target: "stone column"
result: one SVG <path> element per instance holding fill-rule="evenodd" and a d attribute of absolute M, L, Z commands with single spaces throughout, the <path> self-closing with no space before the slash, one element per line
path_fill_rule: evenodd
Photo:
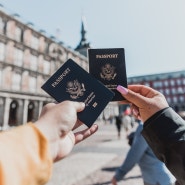
<path fill-rule="evenodd" d="M 23 124 L 26 124 L 27 122 L 28 110 L 28 106 L 29 102 L 26 98 L 24 101 L 23 108 Z"/>
<path fill-rule="evenodd" d="M 41 100 L 39 103 L 39 116 L 41 112 L 41 111 L 43 107 L 43 102 Z"/>
<path fill-rule="evenodd" d="M 6 98 L 5 101 L 4 117 L 3 130 L 5 130 L 10 126 L 8 125 L 9 115 L 10 105 L 12 100 L 10 98 Z"/>

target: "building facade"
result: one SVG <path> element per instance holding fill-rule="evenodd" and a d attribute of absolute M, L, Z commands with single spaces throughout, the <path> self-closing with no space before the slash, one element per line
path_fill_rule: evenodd
<path fill-rule="evenodd" d="M 40 32 L 33 29 L 30 24 L 24 24 L 13 16 L 9 15 L 2 11 L 0 11 L 0 123 L 1 129 L 6 129 L 7 127 L 14 126 L 31 121 L 35 121 L 38 117 L 43 105 L 53 100 L 47 95 L 44 92 L 40 87 L 68 58 L 71 58 L 81 66 L 87 70 L 87 58 L 75 51 L 58 43 L 53 39 L 46 36 L 40 30 Z"/>
<path fill-rule="evenodd" d="M 183 71 L 180 71 L 165 73 L 150 75 L 141 76 L 133 77 L 128 78 L 128 84 L 141 84 L 149 86 L 163 93 L 167 100 L 169 104 L 176 112 L 185 111 L 185 70 L 181 70 Z"/>
<path fill-rule="evenodd" d="M 88 71 L 88 67 L 87 50 L 90 46 L 85 37 L 86 32 L 83 20 L 82 22 L 81 33 L 81 39 L 75 50 L 72 49 L 66 46 L 52 37 L 48 37 L 43 30 L 38 31 L 34 29 L 30 23 L 24 23 L 14 16 L 6 13 L 0 9 L 0 130 L 4 130 L 8 128 L 20 125 L 37 119 L 43 106 L 47 103 L 53 101 L 53 99 L 41 89 L 42 84 L 68 59 L 72 59 L 83 68 Z M 185 111 L 185 70 L 174 72 L 150 75 L 131 77 L 127 78 L 128 84 L 142 84 L 147 85 L 163 93 L 165 96 L 170 106 L 174 108 L 175 111 Z M 116 102 L 113 102 L 108 105 L 99 118 L 102 119 L 107 119 L 111 116 L 119 114 L 118 106 Z"/>
<path fill-rule="evenodd" d="M 88 71 L 88 58 L 79 52 L 67 47 L 61 42 L 57 42 L 55 38 L 46 36 L 44 32 L 35 30 L 30 23 L 26 24 L 21 21 L 16 17 L 8 14 L 1 10 L 0 11 L 0 130 L 4 130 L 8 128 L 24 124 L 30 121 L 34 121 L 37 119 L 42 108 L 46 103 L 54 101 L 53 99 L 41 89 L 42 84 L 68 59 L 71 58 L 84 69 Z M 105 115 L 113 112 L 114 110 L 108 106 L 105 111 Z"/>

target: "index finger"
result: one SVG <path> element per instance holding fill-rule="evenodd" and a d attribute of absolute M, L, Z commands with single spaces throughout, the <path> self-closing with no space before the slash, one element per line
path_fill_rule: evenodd
<path fill-rule="evenodd" d="M 135 87 L 135 91 L 132 91 L 129 86 L 129 89 L 126 88 L 121 86 L 118 86 L 117 89 L 122 95 L 123 97 L 131 103 L 135 104 L 138 107 L 143 107 L 146 103 L 148 101 L 147 98 L 140 94 L 139 92 L 141 92 L 141 87 Z M 134 89 L 133 87 L 132 89 Z"/>
<path fill-rule="evenodd" d="M 141 85 L 128 85 L 128 89 L 129 89 L 135 92 L 136 93 L 138 93 L 145 97 L 151 98 L 152 97 L 156 95 L 157 94 L 159 93 L 155 90 L 147 86 Z"/>

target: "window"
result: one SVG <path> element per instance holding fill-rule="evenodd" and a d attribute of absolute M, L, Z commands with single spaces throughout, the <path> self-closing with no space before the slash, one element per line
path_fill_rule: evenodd
<path fill-rule="evenodd" d="M 32 35 L 32 34 L 31 30 L 28 29 L 24 31 L 23 40 L 24 43 L 28 46 L 30 46 Z"/>
<path fill-rule="evenodd" d="M 39 50 L 40 52 L 44 52 L 45 50 L 46 45 L 45 44 L 45 38 L 44 37 L 40 37 L 39 42 Z"/>
<path fill-rule="evenodd" d="M 169 97 L 167 97 L 167 101 L 170 105 L 171 101 L 171 98 Z"/>
<path fill-rule="evenodd" d="M 30 66 L 31 55 L 29 50 L 28 49 L 24 51 L 23 64 L 25 68 L 29 68 Z"/>
<path fill-rule="evenodd" d="M 55 61 L 51 61 L 51 65 L 50 70 L 51 68 L 51 73 L 53 73 L 57 70 L 56 69 Z"/>
<path fill-rule="evenodd" d="M 14 56 L 15 60 L 14 58 L 14 64 L 18 66 L 22 66 L 23 60 L 23 51 L 17 48 L 15 48 L 15 58 Z"/>
<path fill-rule="evenodd" d="M 11 67 L 7 67 L 3 69 L 2 82 L 2 84 L 3 88 L 8 89 L 10 89 L 12 84 L 12 76 L 13 78 L 12 73 L 12 68 Z"/>
<path fill-rule="evenodd" d="M 37 78 L 37 92 L 42 92 L 44 91 L 40 88 L 44 82 L 44 80 L 42 76 L 40 74 Z"/>
<path fill-rule="evenodd" d="M 162 82 L 160 81 L 155 81 L 153 84 L 154 88 L 161 87 L 162 87 Z"/>
<path fill-rule="evenodd" d="M 4 61 L 5 57 L 5 44 L 4 43 L 0 43 L 0 61 Z"/>
<path fill-rule="evenodd" d="M 159 91 L 163 94 L 164 93 L 163 89 L 159 89 Z"/>
<path fill-rule="evenodd" d="M 29 88 L 30 92 L 33 92 L 31 93 L 36 92 L 36 78 L 32 76 L 30 76 L 29 81 Z"/>
<path fill-rule="evenodd" d="M 58 51 L 58 57 L 60 61 L 64 62 L 66 59 L 67 55 L 64 49 L 63 48 L 59 48 Z M 78 57 L 76 62 L 77 62 L 77 60 L 80 65 L 80 60 Z"/>
<path fill-rule="evenodd" d="M 171 91 L 173 95 L 176 94 L 176 88 L 172 88 Z"/>
<path fill-rule="evenodd" d="M 15 31 L 15 22 L 13 21 L 8 21 L 7 24 L 7 36 L 12 39 L 14 39 Z"/>
<path fill-rule="evenodd" d="M 21 76 L 20 74 L 15 72 L 13 75 L 12 82 L 12 90 L 20 90 Z"/>
<path fill-rule="evenodd" d="M 166 79 L 164 82 L 164 86 L 167 87 L 169 86 L 169 83 Z"/>
<path fill-rule="evenodd" d="M 6 46 L 6 55 L 5 53 L 6 57 L 6 61 L 9 63 L 13 63 L 14 57 L 15 48 L 14 47 L 14 42 L 9 42 Z"/>
<path fill-rule="evenodd" d="M 36 71 L 37 69 L 37 57 L 33 55 L 31 55 L 31 65 L 30 66 L 31 70 L 32 70 Z"/>
<path fill-rule="evenodd" d="M 29 89 L 29 75 L 28 71 L 24 71 L 22 74 L 22 80 L 23 78 L 22 83 L 22 91 L 28 91 Z"/>
<path fill-rule="evenodd" d="M 15 40 L 19 42 L 21 41 L 21 33 L 22 31 L 20 27 L 16 27 L 15 30 Z"/>
<path fill-rule="evenodd" d="M 0 67 L 0 89 L 2 85 L 2 76 L 3 72 L 2 74 L 2 69 Z"/>
<path fill-rule="evenodd" d="M 185 100 L 184 101 L 184 96 L 180 96 L 179 98 L 180 102 L 184 102 Z"/>
<path fill-rule="evenodd" d="M 165 94 L 168 95 L 170 94 L 170 90 L 169 89 L 165 89 Z"/>
<path fill-rule="evenodd" d="M 39 72 L 43 72 L 43 55 L 40 55 L 38 58 L 38 70 Z"/>
<path fill-rule="evenodd" d="M 149 86 L 151 85 L 147 82 L 144 82 L 144 85 Z"/>
<path fill-rule="evenodd" d="M 178 87 L 177 91 L 179 95 L 180 94 L 183 94 L 184 92 L 183 88 L 182 87 Z"/>
<path fill-rule="evenodd" d="M 177 85 L 181 85 L 182 83 L 181 79 L 177 79 L 176 83 L 177 81 Z"/>
<path fill-rule="evenodd" d="M 174 80 L 170 80 L 170 85 L 173 86 L 175 85 L 175 81 Z"/>
<path fill-rule="evenodd" d="M 31 43 L 31 47 L 37 50 L 39 46 L 39 39 L 36 37 L 32 35 Z"/>
<path fill-rule="evenodd" d="M 173 97 L 173 102 L 176 103 L 177 103 L 178 100 L 176 96 Z"/>
<path fill-rule="evenodd" d="M 44 61 L 43 69 L 44 71 L 43 70 L 44 74 L 50 74 L 50 62 L 45 60 Z"/>
<path fill-rule="evenodd" d="M 3 34 L 4 32 L 4 28 L 5 24 L 0 16 L 0 33 Z"/>
<path fill-rule="evenodd" d="M 57 47 L 55 43 L 51 43 L 49 46 L 49 53 L 52 57 L 56 57 L 56 52 L 57 48 L 56 50 Z"/>

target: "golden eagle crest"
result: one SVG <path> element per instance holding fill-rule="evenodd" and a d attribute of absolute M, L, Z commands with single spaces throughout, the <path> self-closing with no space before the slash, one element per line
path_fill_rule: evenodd
<path fill-rule="evenodd" d="M 80 98 L 79 97 L 84 95 L 85 89 L 84 85 L 82 82 L 81 84 L 77 81 L 79 80 L 73 80 L 75 81 L 70 81 L 67 83 L 66 92 L 67 92 L 69 93 L 71 98 L 74 99 Z"/>
<path fill-rule="evenodd" d="M 109 80 L 109 81 L 115 78 L 117 74 L 115 72 L 115 67 L 110 65 L 108 62 L 107 64 L 105 64 L 102 68 L 102 72 L 100 74 L 101 78 L 106 79 L 104 80 Z"/>

